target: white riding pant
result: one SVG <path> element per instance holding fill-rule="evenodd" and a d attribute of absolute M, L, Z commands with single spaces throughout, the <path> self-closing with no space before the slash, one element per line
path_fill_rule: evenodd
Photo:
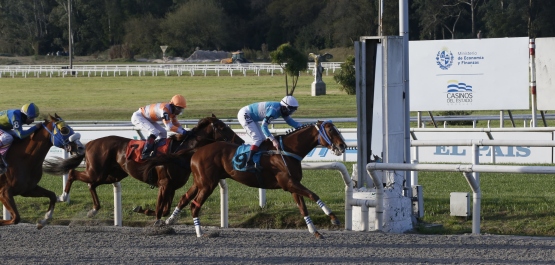
<path fill-rule="evenodd" d="M 136 126 L 142 130 L 147 132 L 157 137 L 158 139 L 167 138 L 167 131 L 159 124 L 155 122 L 153 122 L 149 120 L 143 116 L 140 110 L 139 110 L 135 112 L 134 112 L 131 118 L 131 122 Z M 146 139 L 150 135 L 145 135 Z"/>
<path fill-rule="evenodd" d="M 5 154 L 11 145 L 11 142 L 12 144 L 14 138 L 13 137 L 10 133 L 1 129 L 0 130 L 0 155 L 5 155 Z"/>
<path fill-rule="evenodd" d="M 239 122 L 246 131 L 247 134 L 251 137 L 253 141 L 251 144 L 253 145 L 260 146 L 260 145 L 266 138 L 261 129 L 259 124 L 251 119 L 249 108 L 248 107 L 244 107 L 239 110 L 238 115 L 237 117 Z"/>

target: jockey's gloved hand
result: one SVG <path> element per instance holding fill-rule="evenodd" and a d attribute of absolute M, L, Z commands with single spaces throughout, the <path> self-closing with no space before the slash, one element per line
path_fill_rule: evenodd
<path fill-rule="evenodd" d="M 272 138 L 272 142 L 273 146 L 277 149 L 275 150 L 279 150 L 279 145 L 278 141 L 274 138 L 273 140 Z"/>

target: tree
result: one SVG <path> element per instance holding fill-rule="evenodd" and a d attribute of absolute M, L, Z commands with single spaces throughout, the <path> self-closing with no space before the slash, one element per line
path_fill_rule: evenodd
<path fill-rule="evenodd" d="M 285 73 L 286 95 L 293 95 L 295 89 L 298 81 L 299 76 L 301 71 L 307 70 L 308 66 L 308 57 L 300 52 L 288 43 L 286 43 L 281 45 L 274 51 L 270 53 L 272 63 L 278 64 L 284 69 Z M 290 76 L 292 80 L 291 91 L 289 94 L 289 86 L 287 76 Z"/>
<path fill-rule="evenodd" d="M 150 57 L 160 53 L 160 48 L 158 47 L 162 44 L 158 40 L 160 29 L 160 20 L 149 14 L 142 17 L 132 18 L 125 23 L 125 30 L 126 34 L 124 39 L 126 44 L 130 47 L 134 54 L 146 55 Z"/>
<path fill-rule="evenodd" d="M 41 51 L 41 47 L 48 43 L 49 35 L 50 26 L 49 15 L 52 10 L 53 0 L 31 0 L 29 1 L 2 1 L 0 4 L 0 22 L 1 38 L 4 42 L 13 44 L 12 49 L 17 52 L 25 55 L 30 54 L 38 55 Z"/>
<path fill-rule="evenodd" d="M 222 8 L 213 0 L 192 0 L 179 7 L 176 11 L 168 14 L 161 24 L 160 29 L 162 33 L 160 39 L 161 42 L 168 45 L 178 53 L 191 53 L 198 47 L 205 49 L 221 49 L 228 42 L 228 20 Z"/>
<path fill-rule="evenodd" d="M 334 75 L 334 79 L 337 83 L 341 85 L 340 90 L 345 92 L 349 95 L 356 95 L 356 86 L 355 63 L 355 56 L 348 56 L 345 62 L 341 64 L 341 68 L 339 72 Z"/>

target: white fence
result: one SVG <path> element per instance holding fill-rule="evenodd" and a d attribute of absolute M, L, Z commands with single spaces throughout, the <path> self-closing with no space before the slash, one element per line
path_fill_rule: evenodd
<path fill-rule="evenodd" d="M 11 77 L 37 77 L 93 77 L 97 76 L 101 77 L 116 76 L 163 76 L 178 75 L 176 76 L 188 75 L 193 76 L 198 75 L 205 76 L 211 74 L 232 76 L 235 75 L 245 76 L 250 73 L 254 75 L 268 74 L 270 75 L 279 74 L 283 74 L 283 69 L 278 64 L 264 63 L 250 63 L 246 64 L 141 64 L 111 65 L 73 65 L 71 70 L 68 65 L 0 65 L 0 78 Z M 333 74 L 336 70 L 340 69 L 341 62 L 325 62 L 321 64 L 325 69 L 325 75 Z M 314 67 L 314 63 L 310 63 L 306 73 L 313 75 Z"/>

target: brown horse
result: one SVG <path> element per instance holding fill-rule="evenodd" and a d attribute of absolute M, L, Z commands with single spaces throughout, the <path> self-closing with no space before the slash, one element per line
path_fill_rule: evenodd
<path fill-rule="evenodd" d="M 343 137 L 331 121 L 319 121 L 315 124 L 306 125 L 284 135 L 276 137 L 281 145 L 280 150 L 275 150 L 271 142 L 267 140 L 260 147 L 262 155 L 259 163 L 262 168 L 258 173 L 253 173 L 234 169 L 233 159 L 239 146 L 234 144 L 219 142 L 210 144 L 196 149 L 191 159 L 191 167 L 194 177 L 194 184 L 182 197 L 177 207 L 172 214 L 166 221 L 167 225 L 174 223 L 181 210 L 192 200 L 191 209 L 196 231 L 198 237 L 202 236 L 198 216 L 202 205 L 211 194 L 221 179 L 230 178 L 247 186 L 268 189 L 282 189 L 291 193 L 310 231 L 318 238 L 324 238 L 315 228 L 309 216 L 303 197 L 307 197 L 318 204 L 331 219 L 332 224 L 339 225 L 339 221 L 335 215 L 320 199 L 317 195 L 301 184 L 302 174 L 301 159 L 319 144 L 329 149 L 336 155 L 340 155 L 345 151 L 346 145 Z M 146 164 L 144 174 L 148 173 L 148 168 L 160 164 L 171 164 L 174 156 L 186 154 L 188 149 L 180 153 L 158 157 Z"/>
<path fill-rule="evenodd" d="M 10 214 L 12 219 L 8 220 L 0 220 L 0 226 L 5 225 L 16 224 L 20 222 L 21 218 L 14 200 L 14 196 L 19 195 L 26 197 L 47 197 L 50 201 L 49 207 L 45 215 L 45 219 L 37 221 L 37 228 L 40 229 L 51 219 L 57 198 L 54 192 L 43 188 L 38 185 L 42 177 L 42 164 L 52 145 L 62 148 L 71 153 L 75 153 L 79 154 L 84 152 L 84 146 L 79 142 L 80 136 L 78 133 L 74 133 L 73 129 L 64 122 L 56 113 L 54 117 L 50 116 L 50 121 L 46 120 L 42 123 L 42 127 L 37 130 L 30 136 L 22 140 L 15 138 L 7 154 L 7 159 L 8 167 L 6 173 L 0 175 L 0 201 Z"/>
<path fill-rule="evenodd" d="M 143 175 L 140 168 L 143 163 L 127 158 L 126 151 L 131 139 L 117 136 L 109 136 L 101 138 L 86 143 L 86 153 L 60 161 L 46 161 L 43 170 L 51 174 L 63 174 L 69 172 L 68 179 L 64 192 L 60 197 L 60 201 L 66 201 L 73 181 L 77 180 L 88 183 L 93 202 L 93 209 L 89 211 L 88 216 L 93 217 L 101 207 L 96 190 L 97 186 L 104 184 L 112 184 L 120 181 L 129 175 L 143 182 L 159 188 L 156 207 L 155 211 L 148 209 L 144 210 L 139 205 L 133 211 L 156 217 L 158 223 L 161 217 L 169 214 L 175 191 L 185 185 L 190 175 L 190 156 L 184 156 L 177 161 L 181 166 L 172 165 L 156 168 L 156 175 Z M 185 138 L 176 138 L 173 143 L 170 152 L 202 146 L 217 141 L 228 141 L 238 144 L 245 143 L 233 130 L 222 121 L 213 116 L 201 119 Z M 85 159 L 86 167 L 85 171 L 74 170 L 81 162 Z"/>

